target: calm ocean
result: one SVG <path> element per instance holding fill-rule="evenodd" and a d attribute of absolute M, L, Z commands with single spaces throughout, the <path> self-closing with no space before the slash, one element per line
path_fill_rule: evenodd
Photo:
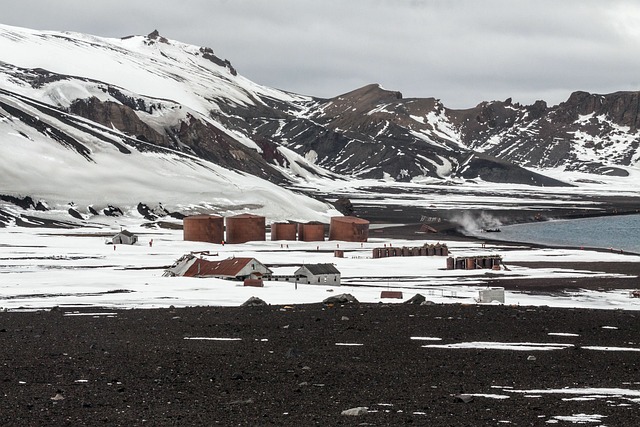
<path fill-rule="evenodd" d="M 623 215 L 619 216 L 612 216 L 570 220 L 560 220 L 505 226 L 500 227 L 501 233 L 491 233 L 487 236 L 495 239 L 522 242 L 536 243 L 554 246 L 565 246 L 609 248 L 619 249 L 640 254 L 640 215 Z"/>

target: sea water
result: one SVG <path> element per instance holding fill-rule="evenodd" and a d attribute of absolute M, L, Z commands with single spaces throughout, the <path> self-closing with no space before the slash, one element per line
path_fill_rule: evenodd
<path fill-rule="evenodd" d="M 557 220 L 513 225 L 500 227 L 501 232 L 482 234 L 488 238 L 511 241 L 543 244 L 553 246 L 593 247 L 600 248 L 621 250 L 628 252 L 640 253 L 640 215 L 621 215 L 613 216 L 566 220 Z"/>

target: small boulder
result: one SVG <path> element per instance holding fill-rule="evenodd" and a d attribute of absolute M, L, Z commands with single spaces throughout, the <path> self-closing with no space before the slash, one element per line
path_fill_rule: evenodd
<path fill-rule="evenodd" d="M 250 298 L 242 304 L 241 305 L 241 306 L 246 307 L 267 306 L 268 304 L 263 300 L 257 297 L 252 296 L 251 298 Z"/>
<path fill-rule="evenodd" d="M 338 294 L 340 295 L 335 295 L 327 298 L 323 300 L 323 304 L 327 305 L 332 304 L 342 304 L 359 303 L 359 302 L 353 295 L 349 294 Z"/>
<path fill-rule="evenodd" d="M 405 304 L 421 304 L 426 301 L 426 299 L 423 295 L 419 294 L 416 294 L 405 302 Z"/>
<path fill-rule="evenodd" d="M 475 398 L 471 395 L 467 394 L 459 394 L 455 396 L 454 395 L 456 402 L 469 403 L 473 401 L 474 399 Z"/>
<path fill-rule="evenodd" d="M 356 408 L 352 408 L 345 410 L 341 411 L 341 415 L 350 416 L 359 416 L 368 414 L 368 409 L 365 407 L 354 407 Z"/>

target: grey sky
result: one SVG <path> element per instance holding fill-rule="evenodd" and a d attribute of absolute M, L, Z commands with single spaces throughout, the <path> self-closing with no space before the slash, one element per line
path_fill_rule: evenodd
<path fill-rule="evenodd" d="M 502 100 L 512 96 L 514 102 L 529 104 L 540 98 L 554 105 L 564 100 L 575 90 L 604 93 L 626 90 L 640 90 L 640 1 L 617 0 L 320 0 L 190 0 L 183 2 L 172 0 L 114 0 L 97 2 L 82 0 L 20 0 L 4 6 L 0 23 L 44 30 L 69 30 L 110 37 L 149 33 L 156 28 L 167 38 L 212 48 L 217 55 L 230 60 L 240 73 L 258 83 L 312 96 L 331 97 L 370 83 L 379 83 L 387 89 L 401 91 L 405 97 L 436 97 L 452 108 L 469 108 L 484 100 Z"/>

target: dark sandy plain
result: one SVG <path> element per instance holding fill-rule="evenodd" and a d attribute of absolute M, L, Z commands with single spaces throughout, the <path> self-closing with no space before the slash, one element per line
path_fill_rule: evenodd
<path fill-rule="evenodd" d="M 236 425 L 251 426 L 364 425 L 487 426 L 498 425 L 539 426 L 555 420 L 562 425 L 572 424 L 553 418 L 578 414 L 600 415 L 603 426 L 637 426 L 639 396 L 607 396 L 585 400 L 567 400 L 585 396 L 538 391 L 569 388 L 597 388 L 634 390 L 640 394 L 640 353 L 629 351 L 602 351 L 583 348 L 589 346 L 640 348 L 640 321 L 638 312 L 614 310 L 584 310 L 504 306 L 380 304 L 368 305 L 352 304 L 330 307 L 319 305 L 219 308 L 214 307 L 117 311 L 111 316 L 79 315 L 68 309 L 23 313 L 0 313 L 1 363 L 0 425 L 8 426 L 144 426 Z M 473 342 L 520 342 L 572 344 L 567 348 L 545 351 L 426 348 L 422 345 Z M 341 415 L 344 410 L 366 406 L 368 413 L 358 416 Z M 416 340 L 411 337 L 442 338 L 438 341 Z M 552 333 L 576 334 L 558 337 Z M 479 395 L 508 396 L 500 398 Z"/>
<path fill-rule="evenodd" d="M 332 306 L 315 305 L 220 308 L 204 307 L 112 311 L 66 307 L 34 312 L 0 312 L 0 426 L 257 426 L 366 425 L 483 426 L 512 425 L 521 426 L 574 425 L 573 421 L 587 418 L 586 425 L 633 426 L 640 424 L 640 351 L 640 319 L 640 311 L 569 309 L 518 306 L 478 305 L 349 304 Z M 513 280 L 494 283 L 512 289 L 553 294 L 567 289 L 586 288 L 599 290 L 640 288 L 638 258 L 629 254 L 629 263 L 561 264 L 557 267 L 624 273 L 631 277 L 602 280 L 585 279 L 532 281 Z M 424 235 L 417 220 L 373 232 L 373 236 L 424 239 L 467 239 L 444 220 L 436 234 Z M 562 349 L 523 351 L 473 348 L 455 349 L 422 346 L 470 342 L 565 344 Z M 385 217 L 389 212 L 369 212 L 390 223 L 402 224 L 402 217 Z M 367 413 L 357 416 L 342 415 L 343 410 L 364 407 Z M 518 212 L 512 222 L 528 221 L 535 212 Z M 640 205 L 625 201 L 624 207 L 629 213 Z M 605 351 L 586 347 L 615 347 L 626 351 Z M 614 202 L 605 214 L 621 213 Z M 577 389 L 585 393 L 558 393 L 561 389 Z M 581 216 L 579 212 L 567 210 L 563 216 Z M 548 263 L 528 266 L 551 267 Z"/>

